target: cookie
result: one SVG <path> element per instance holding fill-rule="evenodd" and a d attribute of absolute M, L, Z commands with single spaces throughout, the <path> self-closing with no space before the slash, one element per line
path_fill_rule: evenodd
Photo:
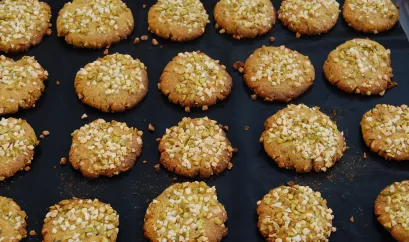
<path fill-rule="evenodd" d="M 0 123 L 0 181 L 13 176 L 14 174 L 30 165 L 34 155 L 34 149 L 39 144 L 35 133 L 31 126 L 24 120 L 12 118 L 1 118 Z"/>
<path fill-rule="evenodd" d="M 96 199 L 80 199 L 75 198 L 67 200 L 61 200 L 58 204 L 51 206 L 44 220 L 44 224 L 42 229 L 43 241 L 46 242 L 65 241 L 69 242 L 94 241 L 115 242 L 118 234 L 119 216 L 115 210 L 108 204 L 101 202 Z"/>
<path fill-rule="evenodd" d="M 183 53 L 180 53 L 169 62 L 165 68 L 160 78 L 159 88 L 164 95 L 168 96 L 170 102 L 181 105 L 187 112 L 190 111 L 190 107 L 202 107 L 202 110 L 207 110 L 209 106 L 216 104 L 216 102 L 223 100 L 230 94 L 232 86 L 232 79 L 225 69 L 227 68 L 223 65 L 220 65 L 218 60 L 214 60 L 205 54 L 200 52 L 187 52 Z"/>
<path fill-rule="evenodd" d="M 12 114 L 16 113 L 20 109 L 29 109 L 34 107 L 36 102 L 41 96 L 45 88 L 44 82 L 48 77 L 48 72 L 32 57 L 25 56 L 19 60 L 15 61 L 2 55 L 0 57 L 0 115 Z"/>
<path fill-rule="evenodd" d="M 148 90 L 148 77 L 145 65 L 139 59 L 134 59 L 129 55 L 116 54 L 108 55 L 101 58 L 92 63 L 88 64 L 77 73 L 74 84 L 77 94 L 81 101 L 90 106 L 105 112 L 122 112 L 135 106 L 144 98 Z"/>
<path fill-rule="evenodd" d="M 85 48 L 102 48 L 111 46 L 112 43 L 116 43 L 130 35 L 134 28 L 134 20 L 131 10 L 120 0 L 74 0 L 71 2 L 66 3 L 59 13 L 57 20 L 57 32 L 59 37 L 64 37 L 66 42 L 76 47 Z"/>
<path fill-rule="evenodd" d="M 51 34 L 50 23 L 51 15 L 51 11 L 50 7 L 47 3 L 36 0 L 2 0 L 0 3 L 0 17 L 1 21 L 0 36 L 0 51 L 7 52 L 20 52 L 27 51 L 32 46 L 38 45 L 41 41 L 44 35 L 48 35 Z"/>
<path fill-rule="evenodd" d="M 72 143 L 69 155 L 70 162 L 74 169 L 79 170 L 86 178 L 96 178 L 100 176 L 105 176 L 110 177 L 129 170 L 134 166 L 136 159 L 142 153 L 142 136 L 143 132 L 135 128 L 130 128 L 124 123 L 115 121 L 107 122 L 101 118 L 83 126 L 79 129 L 73 132 L 72 137 Z"/>
<path fill-rule="evenodd" d="M 374 33 L 376 34 L 380 32 L 386 31 L 390 29 L 395 26 L 399 19 L 399 11 L 398 9 L 391 0 L 346 0 L 343 6 L 343 16 L 348 25 L 352 27 L 358 31 L 362 31 L 366 33 Z"/>
<path fill-rule="evenodd" d="M 209 17 L 201 1 L 199 0 L 183 0 L 177 1 L 159 0 L 156 4 L 151 7 L 148 13 L 148 20 L 149 30 L 153 33 L 163 38 L 173 40 L 171 41 L 183 42 L 195 39 L 201 36 L 205 32 L 205 28 L 209 21 Z"/>
<path fill-rule="evenodd" d="M 300 173 L 314 171 L 318 172 L 325 171 L 333 166 L 337 161 L 341 159 L 346 148 L 345 140 L 342 132 L 338 130 L 336 124 L 326 115 L 319 111 L 318 107 L 310 108 L 303 104 L 295 105 L 291 104 L 267 119 L 264 125 L 265 129 L 260 139 L 264 146 L 265 152 L 277 163 L 280 168 L 293 169 Z"/>
<path fill-rule="evenodd" d="M 407 105 L 397 106 L 382 104 L 378 104 L 375 108 L 364 114 L 361 123 L 363 138 L 367 146 L 373 151 L 388 160 L 395 160 L 400 161 L 409 160 L 409 109 Z"/>
<path fill-rule="evenodd" d="M 27 224 L 25 220 L 27 216 L 25 212 L 21 210 L 18 204 L 13 201 L 12 199 L 0 196 L 0 229 L 1 227 L 0 241 L 8 242 L 9 241 L 20 241 L 28 235 L 26 230 Z"/>
<path fill-rule="evenodd" d="M 224 131 L 219 126 L 216 121 L 206 118 L 184 118 L 177 125 L 167 129 L 163 137 L 160 141 L 159 150 L 161 154 L 160 159 L 160 163 L 167 169 L 179 175 L 190 177 L 200 176 L 202 178 L 207 178 L 214 174 L 218 174 L 224 171 L 230 162 L 233 149 Z"/>
<path fill-rule="evenodd" d="M 362 95 L 378 95 L 383 96 L 386 90 L 397 85 L 391 80 L 393 76 L 392 72 L 390 54 L 390 50 L 386 50 L 383 46 L 376 42 L 368 39 L 353 39 L 339 46 L 333 51 L 329 55 L 324 65 L 324 73 L 326 78 L 331 84 L 335 85 L 344 92 L 350 93 L 354 93 Z"/>
<path fill-rule="evenodd" d="M 276 20 L 276 12 L 270 0 L 220 0 L 216 5 L 214 11 L 214 18 L 217 24 L 215 28 L 221 28 L 220 33 L 226 33 L 233 36 L 234 39 L 249 38 L 254 38 L 261 35 L 264 35 L 271 30 Z"/>
<path fill-rule="evenodd" d="M 269 46 L 264 46 L 256 50 L 253 53 L 246 61 L 244 67 L 244 79 L 247 85 L 257 96 L 261 97 L 266 101 L 276 101 L 287 102 L 301 95 L 312 85 L 315 78 L 315 70 L 309 58 L 295 51 L 289 49 L 284 46 L 277 47 Z"/>
<path fill-rule="evenodd" d="M 303 0 L 284 0 L 281 4 L 281 6 L 278 12 L 278 17 L 283 24 L 285 26 L 292 31 L 302 35 L 318 35 L 329 32 L 335 25 L 338 19 L 340 10 L 339 7 L 339 3 L 335 0 L 311 0 L 307 1 Z"/>
<path fill-rule="evenodd" d="M 216 188 L 207 186 L 205 182 L 193 182 L 177 183 L 170 186 L 160 195 L 150 203 L 146 212 L 144 220 L 144 234 L 147 239 L 152 242 L 173 241 L 203 241 L 216 242 L 221 241 L 223 237 L 227 235 L 228 230 L 225 225 L 227 218 L 227 214 L 225 208 L 217 199 Z"/>
<path fill-rule="evenodd" d="M 334 217 L 332 209 L 328 208 L 326 199 L 322 198 L 320 192 L 314 192 L 310 187 L 306 186 L 292 185 L 294 186 L 282 186 L 272 189 L 269 193 L 264 196 L 262 200 L 257 202 L 258 228 L 267 241 L 275 242 L 296 241 L 308 241 L 327 242 L 332 232 L 336 232 L 336 228 L 331 224 Z"/>

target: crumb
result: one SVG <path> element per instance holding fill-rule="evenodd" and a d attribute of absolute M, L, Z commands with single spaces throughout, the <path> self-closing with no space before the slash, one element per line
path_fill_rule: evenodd
<path fill-rule="evenodd" d="M 178 178 L 177 177 L 173 177 L 172 179 L 173 181 L 177 181 Z"/>
<path fill-rule="evenodd" d="M 145 9 L 147 5 L 145 3 L 144 5 L 143 3 L 142 8 Z"/>
<path fill-rule="evenodd" d="M 301 36 L 301 34 L 297 32 L 296 34 L 296 38 L 300 38 Z"/>
<path fill-rule="evenodd" d="M 256 94 L 253 94 L 252 93 L 251 98 L 254 102 L 257 98 L 257 95 Z"/>
<path fill-rule="evenodd" d="M 60 165 L 66 165 L 67 160 L 66 157 L 62 157 L 60 160 Z"/>
<path fill-rule="evenodd" d="M 248 131 L 249 130 L 249 126 L 245 126 L 244 129 L 246 131 Z"/>
<path fill-rule="evenodd" d="M 203 105 L 205 106 L 202 106 L 202 111 L 207 111 L 208 110 L 208 106 L 207 105 Z"/>
<path fill-rule="evenodd" d="M 219 32 L 220 34 L 224 34 L 225 32 L 224 28 L 223 30 L 222 28 Z"/>
<path fill-rule="evenodd" d="M 293 181 L 288 181 L 287 184 L 292 187 L 293 186 L 295 185 L 295 182 Z"/>
<path fill-rule="evenodd" d="M 53 167 L 55 170 L 56 166 L 56 165 L 54 165 Z"/>
<path fill-rule="evenodd" d="M 108 55 L 109 53 L 108 49 L 104 49 L 106 50 L 102 53 L 105 55 Z"/>
<path fill-rule="evenodd" d="M 31 167 L 30 169 L 30 166 L 27 166 L 23 169 L 27 172 L 30 171 Z"/>
<path fill-rule="evenodd" d="M 219 29 L 219 24 L 217 23 L 216 22 L 215 27 L 216 30 Z"/>
<path fill-rule="evenodd" d="M 34 230 L 32 230 L 28 233 L 32 236 L 38 235 L 37 234 L 35 230 Z"/>
<path fill-rule="evenodd" d="M 269 43 L 270 41 L 271 43 L 275 42 L 275 37 L 270 37 L 269 39 Z"/>
<path fill-rule="evenodd" d="M 239 70 L 239 69 L 244 67 L 245 64 L 243 62 L 239 61 L 235 62 L 233 65 L 233 69 L 235 70 Z"/>
<path fill-rule="evenodd" d="M 146 164 L 148 162 L 145 160 L 143 160 L 143 164 Z"/>
<path fill-rule="evenodd" d="M 60 85 L 60 82 L 58 81 L 56 81 L 56 85 Z"/>
<path fill-rule="evenodd" d="M 41 133 L 45 136 L 51 135 L 50 134 L 50 132 L 46 130 L 45 130 Z"/>
<path fill-rule="evenodd" d="M 139 44 L 140 42 L 140 38 L 136 37 L 134 41 L 133 40 L 133 44 Z"/>
<path fill-rule="evenodd" d="M 42 133 L 39 137 L 42 139 L 46 138 L 45 137 Z"/>
<path fill-rule="evenodd" d="M 227 126 L 223 126 L 223 129 L 226 131 L 230 130 L 229 129 L 229 127 Z"/>
<path fill-rule="evenodd" d="M 232 169 L 233 165 L 230 161 L 227 165 L 227 169 L 230 170 Z"/>
<path fill-rule="evenodd" d="M 148 130 L 152 132 L 156 131 L 155 130 L 154 126 L 150 123 L 148 125 Z"/>
<path fill-rule="evenodd" d="M 395 4 L 398 9 L 400 8 L 400 4 L 398 3 Z"/>
<path fill-rule="evenodd" d="M 157 164 L 152 167 L 155 169 L 155 172 L 159 173 L 160 169 L 160 164 Z"/>
<path fill-rule="evenodd" d="M 238 69 L 239 73 L 243 73 L 244 72 L 244 68 L 242 67 L 241 67 Z"/>
<path fill-rule="evenodd" d="M 46 33 L 47 35 L 51 35 L 52 31 L 51 29 L 48 29 Z"/>
<path fill-rule="evenodd" d="M 337 112 L 334 108 L 333 112 L 333 116 L 337 116 Z"/>
<path fill-rule="evenodd" d="M 141 40 L 145 41 L 149 39 L 150 38 L 146 35 L 142 35 L 141 38 Z"/>
<path fill-rule="evenodd" d="M 367 155 L 365 151 L 363 155 L 364 159 L 368 158 L 367 157 Z"/>
<path fill-rule="evenodd" d="M 190 107 L 185 107 L 185 112 L 189 112 L 188 113 L 190 112 Z"/>
<path fill-rule="evenodd" d="M 233 153 L 237 153 L 239 150 L 238 148 L 233 148 Z"/>
<path fill-rule="evenodd" d="M 152 44 L 153 46 L 157 46 L 159 44 L 157 40 L 153 38 L 152 40 Z"/>
<path fill-rule="evenodd" d="M 157 138 L 156 141 L 159 142 L 161 141 L 161 138 Z"/>
<path fill-rule="evenodd" d="M 87 114 L 84 113 L 81 117 L 81 119 L 86 119 L 88 117 Z"/>
<path fill-rule="evenodd" d="M 162 44 L 160 47 L 161 48 L 163 48 Z"/>
<path fill-rule="evenodd" d="M 354 221 L 355 221 L 353 216 L 350 216 L 352 217 L 348 220 L 352 223 L 354 223 Z"/>

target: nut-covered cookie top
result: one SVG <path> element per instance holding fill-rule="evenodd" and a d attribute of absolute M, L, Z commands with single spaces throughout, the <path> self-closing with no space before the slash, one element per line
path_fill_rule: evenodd
<path fill-rule="evenodd" d="M 0 196 L 0 229 L 1 227 L 0 241 L 20 241 L 21 239 L 26 237 L 26 214 L 12 199 Z"/>

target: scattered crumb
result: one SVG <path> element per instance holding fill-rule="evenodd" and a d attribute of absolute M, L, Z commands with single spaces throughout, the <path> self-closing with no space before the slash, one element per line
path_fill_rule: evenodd
<path fill-rule="evenodd" d="M 81 119 L 86 119 L 88 117 L 87 114 L 84 113 L 81 117 Z"/>
<path fill-rule="evenodd" d="M 153 38 L 152 40 L 152 44 L 153 46 L 157 46 L 159 44 L 157 40 Z"/>
<path fill-rule="evenodd" d="M 42 133 L 39 137 L 42 139 L 46 138 L 45 137 Z"/>
<path fill-rule="evenodd" d="M 270 37 L 269 40 L 271 43 L 275 42 L 275 37 Z"/>
<path fill-rule="evenodd" d="M 398 9 L 400 8 L 400 4 L 398 3 L 395 4 Z"/>
<path fill-rule="evenodd" d="M 155 130 L 154 126 L 150 123 L 148 125 L 148 130 L 152 132 L 156 131 Z"/>
<path fill-rule="evenodd" d="M 334 108 L 333 113 L 334 118 L 336 115 L 337 117 L 337 112 Z"/>
<path fill-rule="evenodd" d="M 160 172 L 160 164 L 157 164 L 152 167 L 156 170 L 154 171 L 158 173 Z"/>
<path fill-rule="evenodd" d="M 245 64 L 243 62 L 239 61 L 235 62 L 233 65 L 233 69 L 237 71 L 238 70 L 240 70 L 240 68 L 243 68 Z"/>
<path fill-rule="evenodd" d="M 157 138 L 156 141 L 159 142 L 161 141 L 161 138 Z"/>
<path fill-rule="evenodd" d="M 149 39 L 150 38 L 146 35 L 142 35 L 141 38 L 141 40 L 145 41 Z"/>
<path fill-rule="evenodd" d="M 190 107 L 185 107 L 185 112 L 189 112 L 188 113 L 190 112 Z"/>
<path fill-rule="evenodd" d="M 30 166 L 27 166 L 23 169 L 27 172 L 30 171 L 31 167 L 30 169 Z"/>
<path fill-rule="evenodd" d="M 301 34 L 297 32 L 296 34 L 296 38 L 300 38 L 301 36 Z"/>
<path fill-rule="evenodd" d="M 223 126 L 223 129 L 226 131 L 230 130 L 229 129 L 229 127 L 227 126 Z"/>
<path fill-rule="evenodd" d="M 219 29 L 219 26 L 217 22 L 215 25 L 215 28 L 216 30 Z"/>
<path fill-rule="evenodd" d="M 62 157 L 60 160 L 60 165 L 66 165 L 67 160 L 66 157 Z"/>
<path fill-rule="evenodd" d="M 142 8 L 145 9 L 147 5 L 145 3 L 144 5 L 143 3 Z"/>
<path fill-rule="evenodd" d="M 295 184 L 295 182 L 293 181 L 289 181 L 286 183 L 290 186 L 294 186 Z"/>
<path fill-rule="evenodd" d="M 249 126 L 245 126 L 244 129 L 246 131 L 248 131 L 249 130 Z"/>
<path fill-rule="evenodd" d="M 257 98 L 257 95 L 256 94 L 253 94 L 252 93 L 251 98 L 254 102 Z"/>
<path fill-rule="evenodd" d="M 220 34 L 224 34 L 225 32 L 224 28 L 223 30 L 222 28 L 219 32 Z"/>
<path fill-rule="evenodd" d="M 143 164 L 146 164 L 148 162 L 145 160 L 143 160 Z"/>
<path fill-rule="evenodd" d="M 41 133 L 45 136 L 51 135 L 50 134 L 50 132 L 46 130 L 45 130 Z"/>
<path fill-rule="evenodd" d="M 237 70 L 241 73 L 245 72 L 244 71 L 244 68 L 242 67 L 241 67 Z"/>
<path fill-rule="evenodd" d="M 32 230 L 28 233 L 32 236 L 38 235 L 37 234 L 35 230 L 34 230 Z"/>
<path fill-rule="evenodd" d="M 56 85 L 60 85 L 60 82 L 58 81 L 56 81 Z"/>
<path fill-rule="evenodd" d="M 207 105 L 203 105 L 205 106 L 202 106 L 202 111 L 207 111 L 208 110 L 208 106 Z"/>
<path fill-rule="evenodd" d="M 139 44 L 140 42 L 140 38 L 138 37 L 137 36 L 133 42 L 133 44 Z"/>
<path fill-rule="evenodd" d="M 173 177 L 172 179 L 173 181 L 177 181 L 178 178 L 177 177 Z"/>
<path fill-rule="evenodd" d="M 239 150 L 238 148 L 233 148 L 233 153 L 237 153 Z"/>
<path fill-rule="evenodd" d="M 53 167 L 55 170 L 56 166 L 56 165 L 54 165 Z"/>
<path fill-rule="evenodd" d="M 227 166 L 227 169 L 230 170 L 232 169 L 233 165 L 230 161 Z"/>
<path fill-rule="evenodd" d="M 364 159 L 368 158 L 367 157 L 367 155 L 365 151 L 363 155 Z"/>
<path fill-rule="evenodd" d="M 109 53 L 108 49 L 104 49 L 106 50 L 102 53 L 105 55 L 108 55 Z"/>
<path fill-rule="evenodd" d="M 354 223 L 354 221 L 355 221 L 353 216 L 350 216 L 352 217 L 348 220 L 352 223 Z"/>

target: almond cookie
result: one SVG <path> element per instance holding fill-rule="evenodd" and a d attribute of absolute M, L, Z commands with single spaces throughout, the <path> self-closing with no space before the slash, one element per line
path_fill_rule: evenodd
<path fill-rule="evenodd" d="M 181 42 L 192 40 L 199 37 L 205 32 L 205 28 L 209 21 L 209 17 L 201 1 L 199 0 L 181 0 L 177 1 L 159 0 L 156 4 L 151 7 L 148 13 L 148 20 L 149 30 L 153 33 L 163 38 Z"/>
<path fill-rule="evenodd" d="M 75 198 L 67 200 L 61 200 L 58 204 L 51 206 L 44 220 L 44 224 L 42 230 L 42 234 L 45 242 L 54 242 L 58 241 L 65 242 L 95 241 L 112 242 L 116 241 L 119 230 L 119 216 L 115 210 L 108 204 L 101 202 L 96 199 L 80 199 Z"/>
<path fill-rule="evenodd" d="M 207 110 L 209 106 L 216 104 L 217 101 L 223 100 L 230 94 L 232 86 L 232 79 L 225 69 L 227 68 L 223 65 L 220 65 L 218 60 L 214 60 L 205 54 L 200 52 L 186 52 L 184 53 L 180 53 L 169 62 L 165 68 L 160 78 L 160 83 L 157 85 L 164 95 L 168 96 L 168 99 L 173 103 L 181 105 L 188 112 L 190 111 L 190 107 L 202 107 L 202 110 Z"/>
<path fill-rule="evenodd" d="M 207 186 L 205 182 L 194 182 L 176 183 L 169 187 L 160 195 L 150 203 L 145 215 L 144 224 L 144 234 L 147 239 L 152 242 L 173 241 L 203 241 L 216 242 L 221 241 L 223 237 L 227 235 L 228 230 L 225 225 L 227 218 L 227 214 L 225 208 L 217 199 L 216 188 Z"/>
<path fill-rule="evenodd" d="M 9 242 L 13 242 L 20 241 L 27 236 L 26 226 L 27 228 L 26 220 L 27 214 L 23 211 L 22 211 L 18 204 L 13 201 L 12 199 L 0 196 L 0 226 L 1 230 L 0 237 L 0 241 Z"/>
<path fill-rule="evenodd" d="M 26 51 L 31 47 L 39 44 L 45 34 L 51 34 L 50 24 L 51 14 L 51 10 L 48 4 L 37 0 L 2 0 L 0 3 L 0 17 L 1 21 L 0 34 L 0 51 L 6 52 L 19 52 Z"/>
<path fill-rule="evenodd" d="M 281 4 L 280 10 L 278 12 L 278 17 L 284 26 L 297 33 L 303 35 L 318 35 L 324 33 L 326 33 L 334 27 L 338 19 L 340 10 L 339 7 L 339 3 L 335 0 L 284 0 Z"/>
<path fill-rule="evenodd" d="M 21 59 L 17 61 L 13 60 L 2 55 L 0 57 L 0 115 L 12 114 L 18 112 L 19 109 L 28 109 L 34 107 L 36 102 L 45 90 L 44 82 L 48 77 L 48 72 L 42 68 L 42 66 L 32 57 L 25 56 Z"/>
<path fill-rule="evenodd" d="M 92 63 L 88 64 L 77 73 L 74 84 L 77 94 L 81 101 L 90 106 L 98 109 L 104 112 L 122 112 L 135 106 L 146 96 L 148 89 L 148 79 L 146 67 L 140 60 L 134 59 L 129 55 L 115 54 L 102 57 Z"/>
<path fill-rule="evenodd" d="M 134 27 L 134 20 L 131 10 L 120 0 L 74 0 L 71 2 L 66 3 L 59 13 L 57 20 L 57 31 L 59 37 L 64 37 L 67 43 L 79 48 L 100 48 L 109 47 L 112 43 L 116 43 L 130 35 Z"/>
<path fill-rule="evenodd" d="M 214 17 L 217 24 L 215 28 L 221 28 L 220 33 L 227 33 L 231 35 L 236 39 L 247 38 L 254 38 L 260 35 L 264 35 L 271 30 L 276 20 L 276 12 L 270 0 L 220 0 L 216 5 L 214 11 Z"/>
<path fill-rule="evenodd" d="M 75 169 L 80 171 L 86 178 L 96 178 L 100 176 L 105 176 L 110 177 L 129 170 L 133 167 L 137 157 L 141 154 L 142 148 L 142 131 L 135 128 L 130 128 L 124 123 L 115 121 L 107 122 L 103 119 L 99 119 L 87 124 L 72 133 L 72 143 L 69 155 L 70 162 Z"/>
<path fill-rule="evenodd" d="M 233 149 L 225 133 L 214 120 L 210 120 L 207 117 L 203 118 L 183 118 L 181 122 L 176 126 L 166 129 L 166 133 L 161 140 L 159 146 L 159 150 L 161 154 L 160 163 L 167 169 L 179 175 L 189 177 L 193 177 L 198 175 L 202 178 L 206 178 L 214 174 L 218 174 L 226 169 L 231 159 Z"/>
<path fill-rule="evenodd" d="M 386 50 L 383 46 L 376 42 L 368 39 L 353 39 L 339 46 L 333 51 L 329 55 L 324 65 L 324 72 L 325 76 L 331 84 L 335 85 L 344 92 L 365 95 L 378 95 L 383 96 L 386 90 L 397 85 L 391 79 L 393 75 L 392 72 L 390 54 L 390 50 Z"/>
<path fill-rule="evenodd" d="M 343 7 L 343 16 L 348 25 L 352 27 L 358 31 L 362 31 L 366 33 L 374 33 L 376 34 L 380 32 L 386 31 L 390 29 L 395 26 L 399 19 L 399 11 L 398 9 L 391 0 L 346 0 Z"/>
<path fill-rule="evenodd" d="M 39 144 L 35 133 L 31 126 L 24 120 L 12 118 L 1 118 L 0 123 L 0 181 L 2 181 L 6 178 L 12 177 L 14 174 L 30 165 L 34 155 L 34 149 Z"/>
<path fill-rule="evenodd" d="M 265 125 L 265 130 L 260 139 L 264 146 L 265 151 L 277 163 L 280 168 L 293 169 L 300 173 L 309 172 L 313 170 L 317 172 L 324 171 L 333 166 L 337 161 L 341 159 L 346 148 L 346 144 L 344 138 L 343 133 L 338 130 L 336 124 L 326 115 L 319 111 L 319 107 L 310 108 L 303 104 L 298 105 L 291 105 L 281 110 L 266 120 Z"/>
<path fill-rule="evenodd" d="M 397 106 L 382 104 L 378 104 L 375 108 L 364 114 L 361 123 L 361 127 L 365 143 L 371 150 L 388 160 L 396 160 L 398 161 L 409 160 L 409 109 L 407 105 Z"/>
<path fill-rule="evenodd" d="M 282 186 L 272 189 L 268 194 L 264 196 L 262 200 L 257 202 L 258 224 L 258 228 L 267 241 L 275 242 L 296 241 L 308 241 L 327 242 L 332 232 L 336 232 L 336 228 L 331 224 L 334 217 L 332 209 L 328 208 L 326 199 L 322 198 L 320 192 L 314 192 L 310 187 L 306 186 L 292 185 L 294 186 Z"/>
<path fill-rule="evenodd" d="M 256 94 L 261 97 L 266 101 L 275 101 L 287 102 L 301 95 L 312 85 L 315 78 L 315 70 L 309 58 L 295 51 L 289 49 L 284 46 L 276 47 L 270 46 L 268 47 L 264 46 L 256 50 L 246 61 L 244 68 L 244 79 L 248 87 Z"/>

